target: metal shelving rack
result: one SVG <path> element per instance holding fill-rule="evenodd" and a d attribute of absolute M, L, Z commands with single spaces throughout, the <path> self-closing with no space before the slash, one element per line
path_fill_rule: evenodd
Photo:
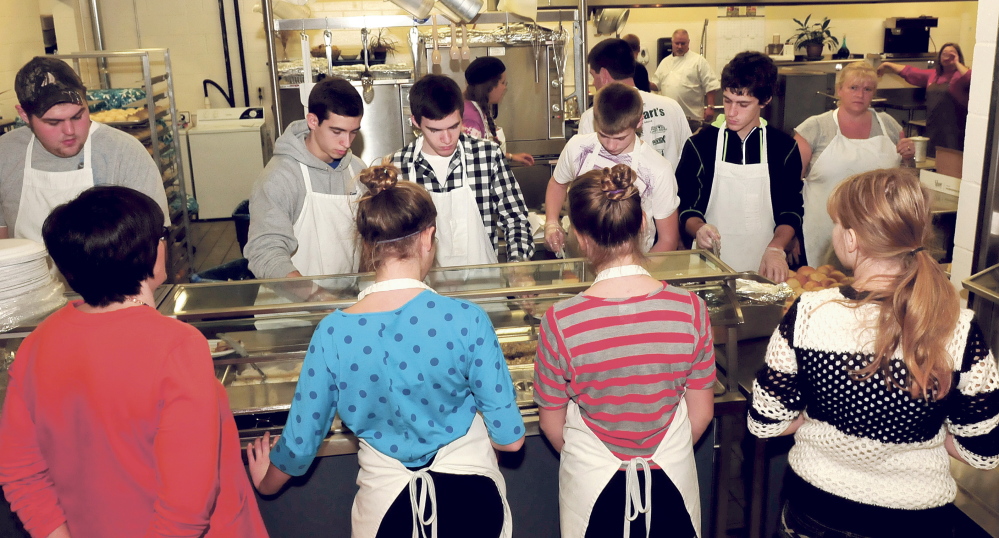
<path fill-rule="evenodd" d="M 434 14 L 423 20 L 416 20 L 410 15 L 382 15 L 296 19 L 273 19 L 272 0 L 261 0 L 264 19 L 265 38 L 268 48 L 268 61 L 270 69 L 270 88 L 273 96 L 272 111 L 276 120 L 276 136 L 282 132 L 281 112 L 279 102 L 280 89 L 275 42 L 275 33 L 279 31 L 290 31 L 393 28 L 430 27 L 436 22 L 439 26 L 447 26 L 450 21 L 442 15 Z M 565 23 L 571 26 L 571 34 L 574 59 L 574 94 L 580 104 L 580 113 L 586 107 L 587 70 L 585 63 L 585 20 L 580 20 L 580 14 L 586 11 L 567 9 L 563 10 L 539 10 L 534 21 L 515 14 L 503 12 L 482 12 L 475 17 L 472 24 L 549 23 Z M 420 76 L 421 66 L 417 65 L 414 69 L 414 80 Z M 563 100 L 568 96 L 564 95 L 564 88 L 560 88 Z M 563 103 L 559 103 L 559 110 L 553 112 L 561 113 Z M 545 45 L 552 46 L 550 40 Z"/>
<path fill-rule="evenodd" d="M 77 73 L 81 73 L 81 60 L 94 60 L 99 77 L 101 89 L 112 89 L 111 79 L 122 62 L 107 62 L 115 59 L 133 60 L 141 65 L 141 85 L 146 97 L 124 106 L 131 108 L 145 108 L 148 117 L 145 121 L 128 126 L 110 125 L 136 137 L 144 144 L 160 171 L 166 193 L 171 222 L 167 266 L 169 282 L 186 282 L 190 278 L 193 256 L 193 246 L 190 240 L 190 217 L 188 212 L 183 165 L 178 145 L 180 141 L 169 49 L 164 48 L 152 48 L 121 51 L 87 52 L 51 55 L 54 58 L 71 61 Z M 157 124 L 157 120 L 164 120 L 166 128 Z M 171 208 L 175 201 L 179 201 L 179 209 Z"/>

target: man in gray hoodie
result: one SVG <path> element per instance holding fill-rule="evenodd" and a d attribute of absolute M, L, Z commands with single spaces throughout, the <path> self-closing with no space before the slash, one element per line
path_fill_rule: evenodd
<path fill-rule="evenodd" d="M 313 88 L 309 97 L 306 119 L 292 122 L 275 143 L 274 154 L 255 184 L 250 200 L 250 221 L 247 244 L 243 251 L 256 278 L 277 278 L 351 273 L 358 269 L 359 249 L 356 245 L 351 205 L 360 195 L 356 177 L 364 167 L 363 162 L 351 153 L 350 147 L 359 130 L 363 111 L 363 102 L 357 90 L 346 80 L 334 77 L 324 79 Z"/>

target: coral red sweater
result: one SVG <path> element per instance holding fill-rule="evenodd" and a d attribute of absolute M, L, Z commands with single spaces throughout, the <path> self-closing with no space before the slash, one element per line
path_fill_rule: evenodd
<path fill-rule="evenodd" d="M 215 378 L 206 340 L 196 329 L 141 305 L 101 314 L 81 313 L 75 302 L 52 314 L 22 343 L 10 372 L 10 381 L 0 421 L 0 481 L 7 499 L 32 536 L 46 536 L 65 522 L 73 537 L 159 537 L 267 537 L 241 458 L 238 436 L 224 389 Z"/>

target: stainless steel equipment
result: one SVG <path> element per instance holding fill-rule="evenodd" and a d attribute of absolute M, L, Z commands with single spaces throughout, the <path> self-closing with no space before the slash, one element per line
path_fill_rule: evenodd
<path fill-rule="evenodd" d="M 414 139 L 411 130 L 403 127 L 408 124 L 408 93 L 412 83 L 407 80 L 385 80 L 373 79 L 369 91 L 370 101 L 365 103 L 365 112 L 362 118 L 360 131 L 351 148 L 352 152 L 364 162 L 370 164 L 380 158 L 393 153 Z M 280 88 L 280 105 L 282 113 L 283 129 L 293 121 L 304 118 L 304 111 L 300 101 L 298 85 L 285 85 Z M 352 81 L 351 83 L 362 95 L 365 90 L 363 81 Z"/>
<path fill-rule="evenodd" d="M 550 33 L 543 29 L 534 33 L 531 39 L 526 42 L 502 43 L 475 41 L 469 44 L 470 50 L 469 60 L 455 61 L 445 56 L 440 65 L 433 64 L 433 43 L 424 37 L 421 46 L 423 52 L 419 68 L 420 73 L 428 71 L 448 76 L 457 82 L 464 92 L 466 85 L 464 72 L 471 60 L 483 56 L 496 56 L 505 63 L 508 87 L 504 102 L 499 106 L 496 122 L 505 132 L 508 151 L 515 153 L 525 152 L 534 155 L 559 154 L 566 140 L 563 86 L 559 81 L 565 78 L 559 62 L 564 62 L 565 36 L 558 32 Z M 440 38 L 443 43 L 449 43 L 453 36 Z"/>

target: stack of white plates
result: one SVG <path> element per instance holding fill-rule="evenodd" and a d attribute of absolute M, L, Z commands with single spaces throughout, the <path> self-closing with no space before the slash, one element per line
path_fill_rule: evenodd
<path fill-rule="evenodd" d="M 47 252 L 44 246 L 36 242 L 25 239 L 8 239 L 0 241 L 0 300 L 10 299 L 30 292 L 46 285 L 51 282 L 52 278 L 48 269 Z"/>
<path fill-rule="evenodd" d="M 2 239 L 0 243 L 0 331 L 5 331 L 23 321 L 48 312 L 64 304 L 63 289 L 61 285 L 55 282 L 48 265 L 47 252 L 43 245 L 27 239 Z"/>

